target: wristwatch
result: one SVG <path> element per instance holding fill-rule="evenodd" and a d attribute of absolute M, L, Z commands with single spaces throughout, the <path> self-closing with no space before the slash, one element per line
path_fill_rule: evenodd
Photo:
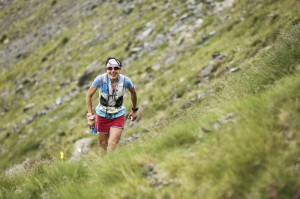
<path fill-rule="evenodd" d="M 137 106 L 136 108 L 132 108 L 133 113 L 134 112 L 137 112 L 139 108 Z"/>

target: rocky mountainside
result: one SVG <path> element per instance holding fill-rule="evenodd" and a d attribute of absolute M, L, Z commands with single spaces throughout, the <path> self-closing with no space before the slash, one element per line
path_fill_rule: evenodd
<path fill-rule="evenodd" d="M 15 0 L 15 1 L 0 1 L 0 39 L 0 90 L 1 100 L 0 143 L 0 158 L 4 161 L 0 169 L 6 169 L 27 159 L 37 159 L 57 156 L 58 152 L 64 150 L 68 158 L 72 158 L 74 143 L 90 136 L 85 122 L 85 94 L 92 81 L 97 74 L 104 72 L 104 60 L 109 56 L 116 56 L 123 61 L 125 74 L 131 77 L 138 91 L 141 110 L 139 121 L 133 123 L 126 121 L 127 134 L 123 138 L 124 144 L 140 138 L 142 133 L 158 128 L 194 104 L 198 103 L 215 91 L 215 83 L 234 73 L 240 73 L 245 60 L 255 56 L 260 50 L 269 46 L 277 39 L 277 32 L 287 24 L 296 23 L 299 2 L 290 0 L 281 5 L 275 0 L 262 1 L 206 0 L 191 0 L 185 1 L 169 0 L 163 1 L 121 0 L 111 2 L 102 0 L 59 1 Z M 95 141 L 88 147 L 97 147 Z M 128 100 L 124 104 L 130 109 Z M 96 98 L 94 104 L 98 103 Z"/>
<path fill-rule="evenodd" d="M 162 1 L 128 0 L 107 1 L 101 0 L 43 0 L 0 1 L 0 160 L 0 198 L 199 198 L 217 199 L 248 198 L 300 198 L 300 150 L 300 99 L 300 20 L 299 16 L 300 4 L 299 0 L 186 0 L 166 0 Z M 96 76 L 105 72 L 104 62 L 108 56 L 115 56 L 123 61 L 122 73 L 131 78 L 138 94 L 139 117 L 137 121 L 126 120 L 125 127 L 117 150 L 104 156 L 99 155 L 97 138 L 87 127 L 85 98 L 87 90 Z M 128 95 L 123 103 L 128 110 L 132 109 Z M 99 101 L 95 95 L 93 102 L 94 107 Z"/>

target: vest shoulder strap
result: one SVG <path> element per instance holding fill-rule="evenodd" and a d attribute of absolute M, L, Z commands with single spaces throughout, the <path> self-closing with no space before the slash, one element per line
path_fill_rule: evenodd
<path fill-rule="evenodd" d="M 103 92 L 103 85 L 106 84 L 107 88 L 107 93 L 109 90 L 109 78 L 108 74 L 104 74 L 102 75 L 101 76 L 101 81 L 102 85 L 100 91 Z M 118 82 L 118 85 L 120 85 L 121 83 L 122 87 L 122 91 L 124 94 L 126 89 L 125 86 L 126 80 L 126 76 L 125 76 L 121 74 L 120 74 L 119 78 L 122 79 L 123 77 L 123 81 L 122 83 Z"/>

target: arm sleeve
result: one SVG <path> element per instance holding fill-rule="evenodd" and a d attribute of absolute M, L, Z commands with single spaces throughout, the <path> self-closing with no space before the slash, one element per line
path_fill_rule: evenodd
<path fill-rule="evenodd" d="M 92 84 L 93 87 L 96 88 L 96 89 L 101 87 L 102 86 L 101 75 L 98 75 L 95 79 Z"/>

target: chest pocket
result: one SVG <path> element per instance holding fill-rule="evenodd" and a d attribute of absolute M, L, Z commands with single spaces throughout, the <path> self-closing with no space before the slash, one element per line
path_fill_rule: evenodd
<path fill-rule="evenodd" d="M 108 95 L 109 97 L 108 92 L 109 94 L 108 89 L 108 84 L 103 82 L 103 83 L 100 94 L 100 104 L 104 106 L 108 106 L 108 97 L 109 99 Z"/>
<path fill-rule="evenodd" d="M 116 98 L 116 102 L 115 106 L 118 107 L 122 106 L 123 102 L 124 88 L 124 84 L 122 83 L 123 84 L 118 84 L 117 89 L 116 96 L 117 94 Z"/>

